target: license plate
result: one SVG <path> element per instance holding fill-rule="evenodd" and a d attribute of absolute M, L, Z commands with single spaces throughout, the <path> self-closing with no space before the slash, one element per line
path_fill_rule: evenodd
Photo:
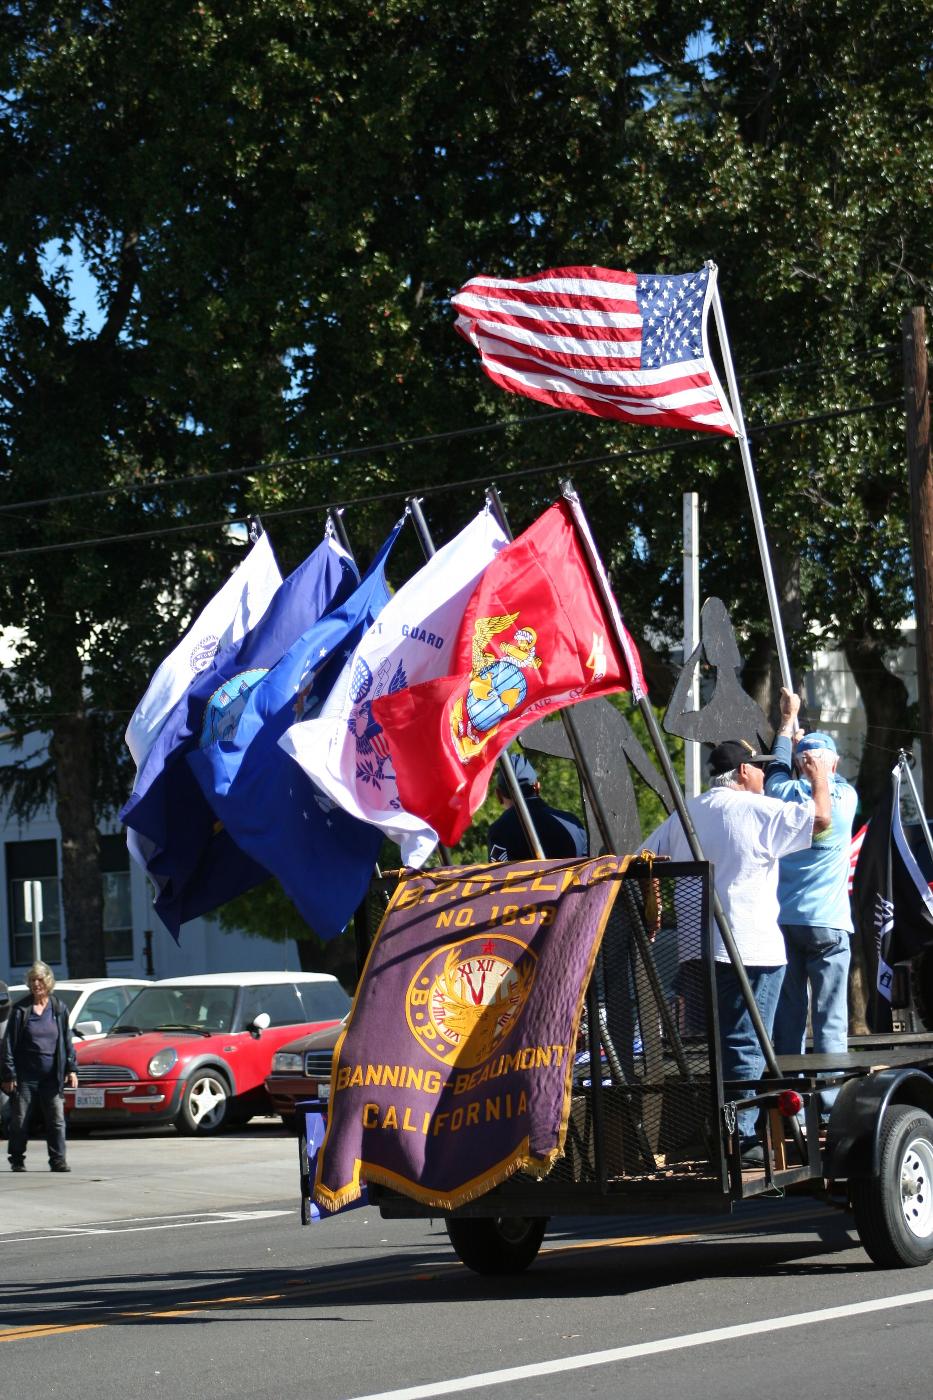
<path fill-rule="evenodd" d="M 90 1108 L 103 1108 L 105 1104 L 105 1091 L 101 1088 L 78 1088 L 75 1092 L 75 1109 Z"/>

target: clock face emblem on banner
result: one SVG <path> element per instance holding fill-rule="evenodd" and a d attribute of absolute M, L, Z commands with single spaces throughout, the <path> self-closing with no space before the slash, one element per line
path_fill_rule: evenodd
<path fill-rule="evenodd" d="M 406 999 L 406 1016 L 413 1036 L 426 1051 L 445 1064 L 466 1068 L 479 1066 L 496 1052 L 509 1035 L 527 1001 L 535 977 L 537 958 L 519 937 L 486 934 L 438 948 L 422 963 L 409 984 Z"/>

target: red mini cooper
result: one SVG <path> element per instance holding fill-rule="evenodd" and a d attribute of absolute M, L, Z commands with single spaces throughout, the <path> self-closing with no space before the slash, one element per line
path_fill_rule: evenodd
<path fill-rule="evenodd" d="M 335 978 L 327 974 L 244 972 L 193 976 L 155 982 L 142 989 L 104 1038 L 77 1046 L 78 1088 L 64 1091 L 66 1111 L 71 1128 L 173 1123 L 181 1133 L 210 1134 L 229 1124 L 242 1124 L 255 1114 L 273 1111 L 264 1086 L 275 1050 L 301 1033 L 322 1029 L 339 1021 L 350 1007 L 350 998 Z"/>

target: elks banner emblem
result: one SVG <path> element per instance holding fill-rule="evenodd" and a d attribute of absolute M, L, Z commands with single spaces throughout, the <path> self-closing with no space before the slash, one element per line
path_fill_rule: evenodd
<path fill-rule="evenodd" d="M 369 955 L 346 1030 L 335 1051 L 329 1129 L 318 1157 L 314 1196 L 318 1205 L 333 1212 L 358 1199 L 363 1179 L 387 1185 L 445 1211 L 487 1191 L 518 1169 L 544 1176 L 563 1149 L 571 1100 L 574 1054 L 584 996 L 606 922 L 630 857 L 607 856 L 585 861 L 531 861 L 523 864 L 443 868 L 409 874 L 398 886 Z"/>

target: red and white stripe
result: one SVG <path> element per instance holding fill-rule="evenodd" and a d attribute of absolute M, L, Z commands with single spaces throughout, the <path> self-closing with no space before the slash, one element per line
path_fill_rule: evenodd
<path fill-rule="evenodd" d="M 473 278 L 451 299 L 458 314 L 456 328 L 478 350 L 485 373 L 504 389 L 562 408 L 651 425 L 699 429 L 734 435 L 736 425 L 708 357 L 674 362 L 660 368 L 642 368 L 642 318 L 636 297 L 637 274 L 596 267 L 566 267 L 516 279 Z M 703 344 L 706 348 L 706 319 L 715 284 L 715 269 L 709 275 L 703 311 Z"/>
<path fill-rule="evenodd" d="M 867 822 L 852 836 L 850 845 L 849 856 L 848 890 L 851 896 L 853 889 L 853 883 L 858 857 L 868 829 Z"/>

